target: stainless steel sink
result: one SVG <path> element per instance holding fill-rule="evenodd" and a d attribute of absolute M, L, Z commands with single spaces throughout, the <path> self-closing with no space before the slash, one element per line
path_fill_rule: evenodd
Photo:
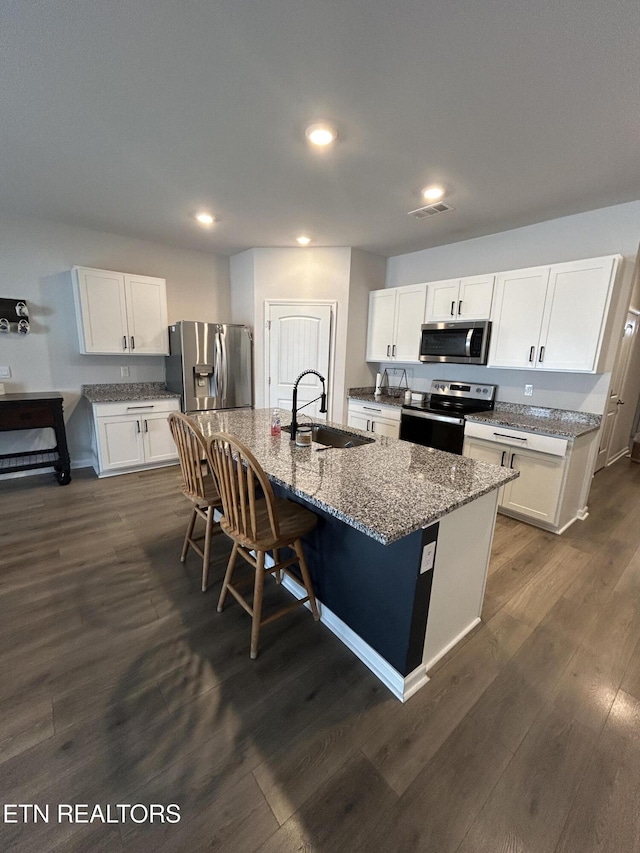
<path fill-rule="evenodd" d="M 338 448 L 346 448 L 364 445 L 373 442 L 375 439 L 366 437 L 320 424 L 312 424 L 312 441 L 329 447 Z M 283 431 L 290 432 L 290 426 L 283 426 Z"/>

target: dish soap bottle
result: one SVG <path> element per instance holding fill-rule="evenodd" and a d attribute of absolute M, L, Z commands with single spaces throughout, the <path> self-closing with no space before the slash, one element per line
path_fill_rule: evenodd
<path fill-rule="evenodd" d="M 281 424 L 280 413 L 278 408 L 274 408 L 271 417 L 271 429 L 270 431 L 272 436 L 276 436 L 281 434 Z"/>

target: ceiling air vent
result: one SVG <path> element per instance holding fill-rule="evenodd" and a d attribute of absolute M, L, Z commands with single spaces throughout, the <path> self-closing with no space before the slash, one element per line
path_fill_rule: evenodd
<path fill-rule="evenodd" d="M 408 215 L 410 215 L 418 219 L 422 219 L 436 215 L 454 209 L 452 206 L 444 202 L 440 201 L 412 211 L 409 211 Z"/>

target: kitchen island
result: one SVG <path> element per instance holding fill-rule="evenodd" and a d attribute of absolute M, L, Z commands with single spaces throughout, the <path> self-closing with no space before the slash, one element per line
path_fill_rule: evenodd
<path fill-rule="evenodd" d="M 498 489 L 518 475 L 504 468 L 382 436 L 362 446 L 347 448 L 297 447 L 286 432 L 271 437 L 269 410 L 234 410 L 193 415 L 206 436 L 217 431 L 232 433 L 250 448 L 266 472 L 277 494 L 307 505 L 319 517 L 317 528 L 305 538 L 305 549 L 323 622 L 403 701 L 428 681 L 428 670 L 479 622 L 495 521 Z M 334 424 L 336 428 L 363 435 L 360 431 Z"/>

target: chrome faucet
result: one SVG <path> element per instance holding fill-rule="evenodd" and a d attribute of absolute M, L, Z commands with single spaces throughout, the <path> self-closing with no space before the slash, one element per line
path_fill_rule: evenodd
<path fill-rule="evenodd" d="M 325 379 L 318 371 L 309 369 L 302 372 L 295 381 L 293 389 L 292 409 L 291 420 L 291 440 L 295 440 L 295 436 L 297 429 L 297 412 L 301 409 L 321 399 L 320 409 L 320 413 L 327 413 L 327 398 L 325 386 Z M 322 381 L 322 391 L 321 395 L 306 403 L 298 408 L 297 403 L 298 386 L 301 379 L 308 374 L 314 374 Z"/>

